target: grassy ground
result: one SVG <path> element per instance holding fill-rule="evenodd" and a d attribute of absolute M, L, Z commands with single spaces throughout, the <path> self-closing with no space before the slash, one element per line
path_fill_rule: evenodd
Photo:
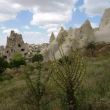
<path fill-rule="evenodd" d="M 81 88 L 77 94 L 77 95 L 79 110 L 110 110 L 110 56 L 99 56 L 101 57 L 93 58 L 87 58 L 87 72 L 86 74 Z M 28 107 L 25 101 L 23 100 L 27 97 L 25 97 L 27 90 L 28 92 L 27 87 L 24 79 L 23 76 L 18 76 L 20 77 L 16 77 L 11 80 L 7 80 L 2 82 L 0 82 L 0 110 L 34 110 L 30 108 L 32 106 Z M 54 110 L 60 110 L 59 104 L 55 102 L 56 105 L 56 109 L 54 106 Z M 32 78 L 35 79 L 35 74 L 34 75 L 33 73 Z M 53 89 L 55 89 L 55 87 L 54 86 Z M 51 89 L 52 87 L 50 84 L 51 88 L 50 86 Z"/>

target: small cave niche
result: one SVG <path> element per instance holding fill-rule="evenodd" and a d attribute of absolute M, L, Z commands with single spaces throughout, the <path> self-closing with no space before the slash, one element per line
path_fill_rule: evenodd
<path fill-rule="evenodd" d="M 13 49 L 11 49 L 11 52 L 13 52 Z"/>
<path fill-rule="evenodd" d="M 6 52 L 9 53 L 8 49 Z"/>
<path fill-rule="evenodd" d="M 21 49 L 21 51 L 25 51 L 25 49 Z"/>
<path fill-rule="evenodd" d="M 18 43 L 18 47 L 21 47 L 20 43 L 19 45 Z"/>
<path fill-rule="evenodd" d="M 6 59 L 7 59 L 7 56 L 2 56 Z"/>

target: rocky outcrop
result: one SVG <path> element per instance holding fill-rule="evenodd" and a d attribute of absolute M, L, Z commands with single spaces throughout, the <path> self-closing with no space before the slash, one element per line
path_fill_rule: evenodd
<path fill-rule="evenodd" d="M 32 56 L 36 54 L 38 51 L 43 52 L 41 51 L 49 46 L 47 45 L 49 44 L 45 43 L 39 45 L 31 44 L 24 43 L 23 39 L 21 34 L 16 33 L 13 31 L 12 30 L 9 37 L 7 37 L 7 43 L 5 48 L 1 47 L 0 49 L 0 53 L 2 57 L 3 55 L 9 62 L 12 58 L 14 53 L 21 53 L 24 57 L 28 59 L 32 58 Z"/>
<path fill-rule="evenodd" d="M 85 46 L 90 42 L 96 41 L 95 40 L 95 38 L 94 31 L 91 25 L 89 20 L 86 20 L 84 24 L 78 29 L 77 29 L 75 33 L 77 33 L 75 35 L 76 39 L 77 37 L 79 41 L 79 48 L 81 48 Z"/>
<path fill-rule="evenodd" d="M 75 28 L 75 29 L 70 28 L 69 30 L 65 30 L 62 26 L 60 32 L 58 34 L 57 38 L 51 43 L 49 45 L 45 52 L 48 57 L 51 58 L 53 53 L 54 53 L 54 54 L 58 59 L 60 55 L 59 54 L 59 49 L 63 48 L 64 54 L 68 54 L 70 52 L 71 46 L 73 49 L 77 49 L 77 48 L 81 49 L 87 46 L 88 43 L 93 42 L 97 42 L 95 43 L 100 42 L 110 42 L 110 8 L 108 9 L 106 9 L 101 21 L 100 26 L 96 28 L 93 29 L 89 20 L 86 20 L 84 24 L 79 28 Z"/>
<path fill-rule="evenodd" d="M 53 55 L 53 54 L 57 57 L 55 58 L 60 58 L 61 56 L 59 50 L 62 49 L 64 54 L 66 55 L 70 53 L 71 52 L 71 48 L 75 49 L 79 48 L 83 48 L 84 47 L 90 42 L 96 41 L 95 40 L 94 29 L 92 27 L 88 19 L 80 28 L 74 29 L 70 28 L 69 30 L 65 30 L 62 26 L 60 32 L 58 34 L 57 38 L 51 43 L 50 44 L 46 50 L 45 54 L 46 58 L 48 58 L 52 59 Z"/>
<path fill-rule="evenodd" d="M 44 43 L 42 44 L 37 45 L 33 44 L 27 44 L 28 46 L 28 57 L 32 57 L 34 55 L 38 52 L 39 52 L 43 53 L 41 52 L 47 48 L 49 44 L 48 43 Z"/>
<path fill-rule="evenodd" d="M 9 37 L 7 37 L 7 44 L 4 52 L 4 56 L 8 61 L 11 60 L 12 57 L 14 53 L 18 53 L 17 52 L 22 54 L 23 56 L 27 56 L 28 52 L 28 48 L 26 44 L 24 42 L 22 38 L 22 35 L 20 34 L 18 34 L 13 31 L 12 30 Z"/>
<path fill-rule="evenodd" d="M 110 8 L 106 9 L 102 18 L 101 21 L 100 25 L 100 29 L 102 29 L 106 27 L 110 27 Z"/>
<path fill-rule="evenodd" d="M 49 42 L 50 43 L 54 41 L 55 40 L 55 36 L 53 32 L 52 32 Z"/>
<path fill-rule="evenodd" d="M 102 18 L 99 28 L 99 30 L 95 31 L 96 42 L 102 42 L 102 41 L 106 42 L 110 42 L 110 8 L 108 9 L 106 9 Z"/>
<path fill-rule="evenodd" d="M 76 49 L 81 49 L 87 46 L 88 43 L 93 42 L 110 42 L 110 9 L 106 9 L 106 10 L 103 16 L 99 27 L 93 29 L 89 20 L 86 20 L 83 25 L 79 28 L 74 28 L 76 29 L 70 28 L 69 30 L 65 30 L 62 26 L 58 34 L 58 35 L 55 39 L 54 33 L 51 34 L 50 40 L 50 44 L 48 45 L 49 44 L 33 45 L 26 44 L 23 42 L 22 35 L 18 34 L 13 31 L 11 32 L 10 37 L 7 38 L 7 43 L 5 51 L 5 57 L 9 58 L 10 59 L 12 55 L 12 53 L 16 52 L 20 52 L 24 55 L 27 56 L 32 57 L 32 55 L 36 53 L 39 49 L 44 56 L 45 60 L 51 59 L 53 58 L 53 54 L 57 57 L 55 58 L 60 58 L 61 55 L 60 54 L 59 50 L 61 50 L 62 49 L 64 54 L 69 54 L 71 52 L 71 48 Z"/>

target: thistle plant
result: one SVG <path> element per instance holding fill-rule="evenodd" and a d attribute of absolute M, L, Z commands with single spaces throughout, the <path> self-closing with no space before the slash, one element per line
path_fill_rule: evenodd
<path fill-rule="evenodd" d="M 57 85 L 63 92 L 65 95 L 66 102 L 68 106 L 67 105 L 68 109 L 69 110 L 77 110 L 77 107 L 76 96 L 75 96 L 77 91 L 80 86 L 86 71 L 86 68 L 84 58 L 80 55 L 78 51 L 73 51 L 75 50 L 71 49 L 71 54 L 67 56 L 64 55 L 63 50 L 64 49 L 59 49 L 60 55 L 61 55 L 61 59 L 57 60 L 54 55 L 54 61 L 52 65 L 52 70 L 53 74 L 52 77 L 54 81 Z"/>
<path fill-rule="evenodd" d="M 26 78 L 25 76 L 27 86 L 28 86 L 30 92 L 31 92 L 34 102 L 33 110 L 35 109 L 36 110 L 42 110 L 42 106 L 46 106 L 47 105 L 42 105 L 42 102 L 46 95 L 46 90 L 47 84 L 49 80 L 50 76 L 50 74 L 48 74 L 46 78 L 43 79 L 42 77 L 43 71 L 42 72 L 43 66 L 43 62 L 42 64 L 43 58 L 38 56 L 41 56 L 41 54 L 39 55 L 35 55 L 39 57 L 35 59 L 37 59 L 37 60 L 36 64 L 35 62 L 37 71 L 36 78 L 36 79 L 37 80 L 33 81 L 32 80 L 29 74 L 28 75 L 29 70 L 26 70 Z M 29 99 L 27 99 L 31 101 L 30 103 L 32 104 L 33 102 Z M 31 72 L 32 74 L 32 71 Z"/>

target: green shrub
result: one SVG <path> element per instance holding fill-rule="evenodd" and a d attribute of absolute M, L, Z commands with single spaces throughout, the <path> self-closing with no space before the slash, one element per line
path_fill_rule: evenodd
<path fill-rule="evenodd" d="M 7 74 L 4 74 L 0 76 L 0 81 L 11 80 L 13 77 L 11 75 Z"/>
<path fill-rule="evenodd" d="M 32 57 L 32 62 L 42 62 L 43 61 L 43 57 L 42 54 L 38 54 L 40 53 L 36 54 Z"/>
<path fill-rule="evenodd" d="M 13 68 L 15 67 L 18 68 L 22 65 L 25 65 L 26 63 L 24 57 L 19 53 L 15 53 L 12 58 L 10 62 L 10 67 Z"/>
<path fill-rule="evenodd" d="M 4 58 L 0 57 L 0 73 L 3 73 L 9 65 L 8 63 Z"/>

